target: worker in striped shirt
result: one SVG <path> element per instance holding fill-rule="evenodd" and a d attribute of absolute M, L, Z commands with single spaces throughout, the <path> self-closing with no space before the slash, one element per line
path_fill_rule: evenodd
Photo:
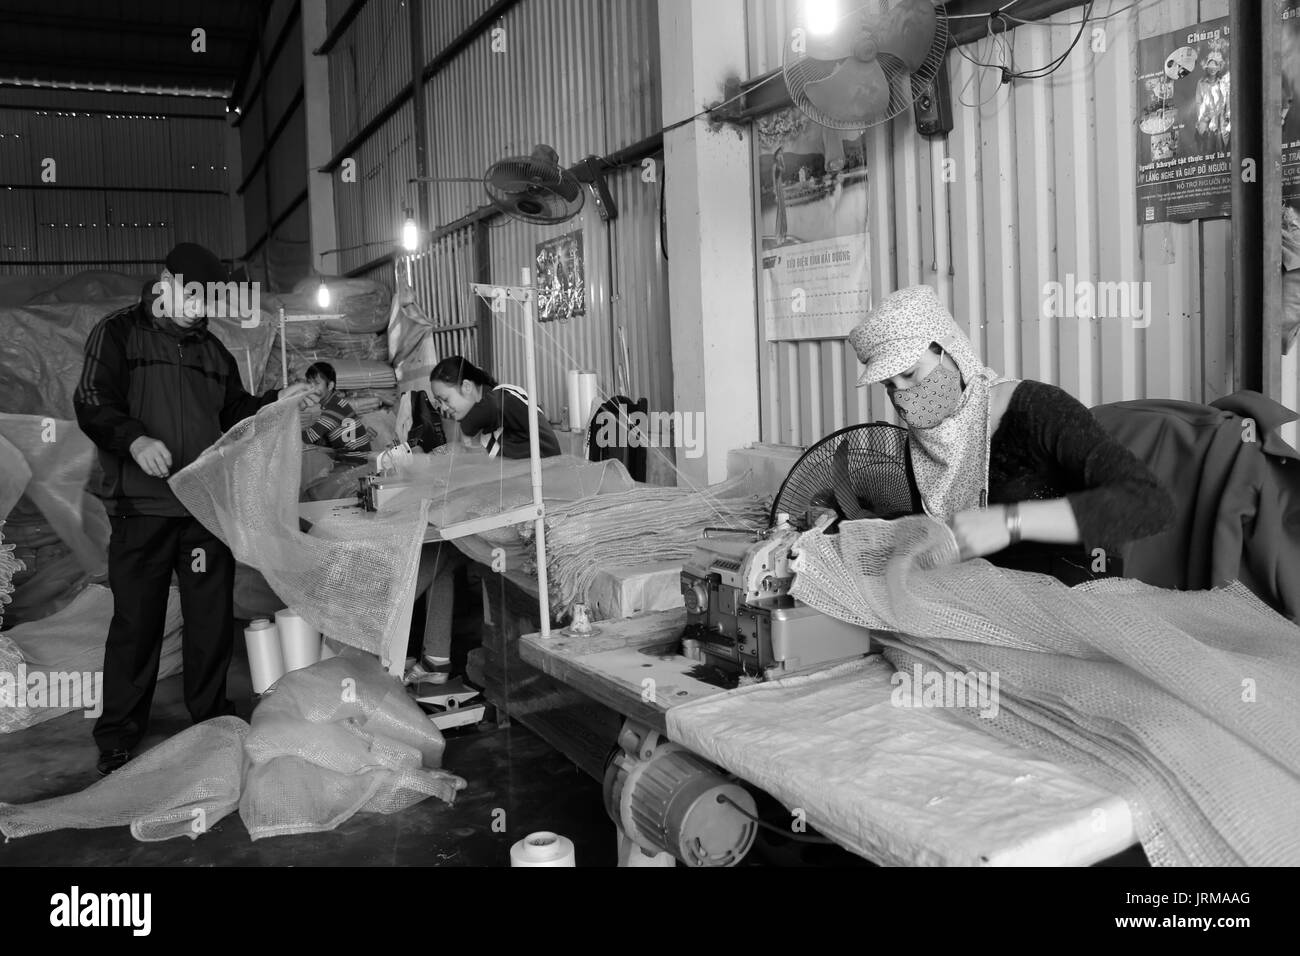
<path fill-rule="evenodd" d="M 338 462 L 348 464 L 364 464 L 370 448 L 370 434 L 351 406 L 336 389 L 336 374 L 333 366 L 325 362 L 316 362 L 308 368 L 305 377 L 313 398 L 318 404 L 315 421 L 302 431 L 303 444 L 321 445 L 332 449 Z"/>

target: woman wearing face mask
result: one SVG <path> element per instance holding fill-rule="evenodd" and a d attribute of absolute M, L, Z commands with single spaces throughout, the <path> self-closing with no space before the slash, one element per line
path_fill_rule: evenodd
<path fill-rule="evenodd" d="M 882 382 L 909 435 L 909 454 L 926 513 L 951 525 L 963 559 L 984 556 L 1004 567 L 1051 574 L 1070 585 L 1116 572 L 1120 550 L 1126 542 L 1158 533 L 1171 523 L 1174 512 L 1170 497 L 1145 465 L 1109 436 L 1082 404 L 1059 388 L 1041 382 L 1002 379 L 979 361 L 967 339 L 930 287 L 916 286 L 890 294 L 849 336 L 864 369 L 858 385 Z"/>
<path fill-rule="evenodd" d="M 530 455 L 527 395 L 513 385 L 499 385 L 492 376 L 458 355 L 440 361 L 431 372 L 431 390 L 440 413 L 457 421 L 464 435 L 475 439 L 490 458 L 527 459 Z M 428 610 L 421 659 L 407 672 L 406 682 L 444 682 L 449 678 L 455 570 L 469 562 L 453 544 L 441 542 L 423 546 L 415 593 L 427 595 Z M 537 414 L 540 457 L 561 455 L 558 439 L 539 408 Z M 433 454 L 458 454 L 467 450 L 447 444 L 434 448 Z"/>

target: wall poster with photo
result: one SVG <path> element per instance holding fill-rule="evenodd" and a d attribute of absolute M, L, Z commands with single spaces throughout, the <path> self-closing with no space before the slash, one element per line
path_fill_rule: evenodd
<path fill-rule="evenodd" d="M 1137 155 L 1137 211 L 1140 224 L 1225 217 L 1230 215 L 1231 144 L 1229 20 L 1225 17 L 1138 41 L 1139 129 Z"/>
<path fill-rule="evenodd" d="M 537 320 L 542 322 L 551 321 L 565 321 L 585 314 L 586 294 L 583 260 L 583 235 L 581 229 L 536 244 L 536 272 Z"/>
<path fill-rule="evenodd" d="M 844 338 L 871 306 L 869 244 L 867 228 L 868 197 L 865 135 L 859 131 L 830 131 L 792 107 L 763 116 L 756 124 L 759 148 L 762 309 L 766 341 Z"/>

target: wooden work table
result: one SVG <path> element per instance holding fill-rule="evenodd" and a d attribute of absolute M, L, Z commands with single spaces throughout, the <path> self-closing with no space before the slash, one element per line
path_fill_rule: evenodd
<path fill-rule="evenodd" d="M 723 688 L 697 679 L 689 674 L 698 664 L 678 654 L 678 646 L 685 623 L 685 609 L 681 609 L 661 611 L 623 620 L 595 623 L 592 636 L 574 636 L 564 629 L 553 631 L 550 638 L 543 639 L 540 634 L 527 634 L 520 638 L 519 649 L 522 660 L 600 703 L 666 735 L 665 715 L 671 706 L 726 692 Z"/>

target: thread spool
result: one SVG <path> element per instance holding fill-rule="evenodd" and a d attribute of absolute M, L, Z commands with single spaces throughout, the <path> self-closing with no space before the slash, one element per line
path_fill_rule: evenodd
<path fill-rule="evenodd" d="M 568 397 L 569 429 L 575 431 L 585 431 L 598 398 L 597 373 L 593 371 L 569 369 L 568 374 Z"/>
<path fill-rule="evenodd" d="M 283 609 L 276 612 L 276 627 L 279 633 L 285 672 L 288 672 L 310 666 L 320 659 L 322 635 L 291 609 Z"/>
<path fill-rule="evenodd" d="M 260 695 L 284 675 L 285 669 L 281 643 L 277 627 L 267 618 L 252 620 L 244 632 L 250 667 L 250 672 L 253 692 Z"/>
<path fill-rule="evenodd" d="M 573 842 L 569 839 L 549 831 L 541 831 L 530 834 L 512 846 L 510 853 L 511 867 L 576 867 Z"/>

